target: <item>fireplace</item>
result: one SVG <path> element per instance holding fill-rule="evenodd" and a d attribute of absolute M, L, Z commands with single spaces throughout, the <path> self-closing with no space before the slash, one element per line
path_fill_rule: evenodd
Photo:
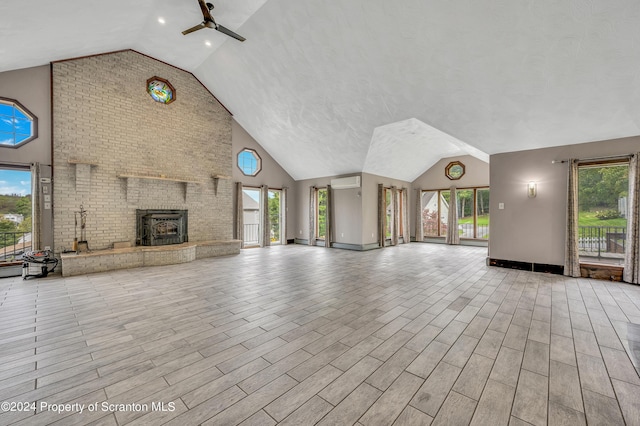
<path fill-rule="evenodd" d="M 188 210 L 136 210 L 136 245 L 151 246 L 178 244 L 188 241 L 188 235 L 187 231 L 188 227 Z"/>

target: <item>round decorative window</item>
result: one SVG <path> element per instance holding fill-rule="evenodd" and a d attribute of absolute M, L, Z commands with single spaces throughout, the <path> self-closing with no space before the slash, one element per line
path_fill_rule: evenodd
<path fill-rule="evenodd" d="M 147 80 L 147 91 L 152 98 L 157 102 L 168 104 L 175 100 L 175 90 L 171 84 L 166 80 L 155 76 Z"/>
<path fill-rule="evenodd" d="M 37 118 L 16 100 L 0 97 L 0 146 L 16 148 L 29 142 L 37 137 Z"/>
<path fill-rule="evenodd" d="M 237 160 L 237 164 L 242 173 L 247 176 L 256 176 L 260 172 L 261 168 L 261 159 L 255 150 L 246 148 L 238 153 Z"/>
<path fill-rule="evenodd" d="M 451 180 L 457 180 L 461 178 L 465 173 L 465 165 L 459 161 L 455 161 L 448 164 L 445 169 L 445 176 Z"/>

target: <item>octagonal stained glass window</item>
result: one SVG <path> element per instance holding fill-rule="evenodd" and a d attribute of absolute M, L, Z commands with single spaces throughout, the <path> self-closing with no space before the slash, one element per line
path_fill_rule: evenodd
<path fill-rule="evenodd" d="M 5 98 L 0 98 L 0 146 L 16 148 L 29 142 L 37 137 L 37 118 L 16 100 Z"/>
<path fill-rule="evenodd" d="M 242 173 L 247 176 L 256 176 L 260 172 L 261 168 L 261 159 L 255 150 L 246 148 L 239 152 L 237 159 L 237 164 Z"/>
<path fill-rule="evenodd" d="M 157 102 L 167 104 L 172 103 L 175 99 L 175 90 L 171 84 L 166 80 L 156 76 L 155 76 L 147 80 L 147 91 L 152 98 Z"/>

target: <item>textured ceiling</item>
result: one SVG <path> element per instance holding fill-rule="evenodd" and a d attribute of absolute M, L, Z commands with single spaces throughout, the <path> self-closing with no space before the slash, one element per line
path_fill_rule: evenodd
<path fill-rule="evenodd" d="M 336 2 L 313 0 L 216 0 L 213 15 L 219 23 L 248 38 L 243 44 L 207 28 L 184 37 L 180 32 L 203 20 L 196 0 L 25 1 L 3 0 L 0 5 L 0 71 L 45 64 L 49 61 L 121 49 L 131 48 L 193 72 L 232 112 L 239 123 L 296 179 L 345 174 L 360 171 L 411 181 L 444 156 L 469 154 L 485 160 L 488 154 L 630 136 L 640 134 L 640 2 L 633 0 L 514 1 L 510 0 L 405 0 L 402 4 L 377 0 L 343 0 Z M 165 17 L 166 24 L 158 25 L 157 17 Z"/>

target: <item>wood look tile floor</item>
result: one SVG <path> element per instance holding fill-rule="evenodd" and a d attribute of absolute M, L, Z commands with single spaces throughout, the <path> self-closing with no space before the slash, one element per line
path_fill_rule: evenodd
<path fill-rule="evenodd" d="M 486 248 L 422 244 L 410 244 L 362 253 L 298 245 L 244 250 L 238 256 L 201 260 L 188 264 L 125 270 L 67 278 L 58 276 L 24 281 L 20 278 L 0 278 L 0 400 L 11 403 L 0 415 L 0 425 L 90 424 L 113 425 L 353 425 L 507 425 L 640 424 L 640 286 L 489 267 L 485 265 Z"/>

